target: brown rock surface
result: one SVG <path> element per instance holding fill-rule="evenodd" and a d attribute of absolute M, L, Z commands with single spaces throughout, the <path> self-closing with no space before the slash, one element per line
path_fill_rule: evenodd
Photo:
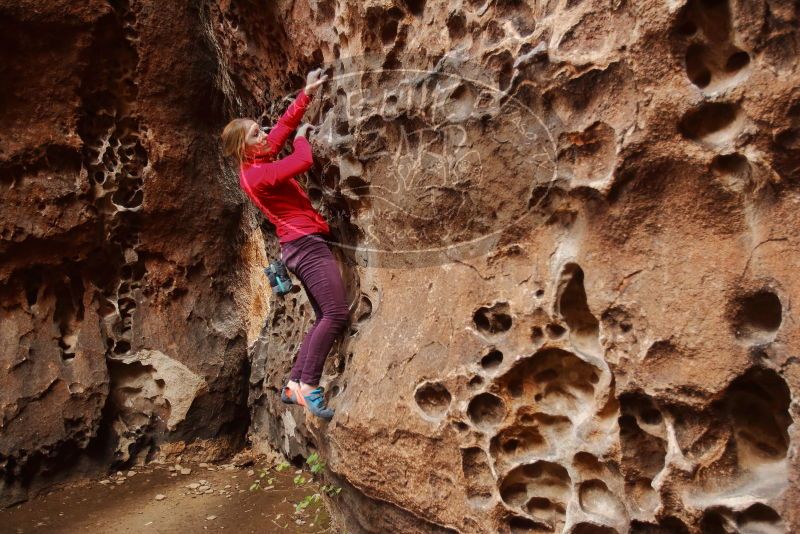
<path fill-rule="evenodd" d="M 147 2 L 53 6 L 37 11 L 9 3 L 0 9 L 8 58 L 0 120 L 3 203 L 0 276 L 3 322 L 0 451 L 8 493 L 45 467 L 86 447 L 109 446 L 119 461 L 151 451 L 224 451 L 243 425 L 244 381 L 249 373 L 250 439 L 296 457 L 318 448 L 344 492 L 331 502 L 339 522 L 350 532 L 792 532 L 800 528 L 797 444 L 800 333 L 792 301 L 800 292 L 798 239 L 800 102 L 798 4 L 780 0 L 598 1 L 463 1 L 342 2 L 312 0 L 261 4 L 246 2 L 197 3 L 185 8 Z M 335 248 L 352 304 L 350 330 L 330 354 L 324 381 L 338 415 L 325 426 L 280 403 L 277 393 L 313 315 L 303 291 L 267 301 L 260 266 L 279 250 L 267 224 L 263 233 L 218 152 L 215 135 L 226 119 L 239 113 L 274 120 L 309 66 L 327 65 L 332 79 L 306 116 L 321 126 L 314 142 L 317 164 L 305 184 L 342 245 Z"/>
<path fill-rule="evenodd" d="M 264 250 L 251 238 L 256 219 L 237 189 L 232 172 L 221 165 L 215 135 L 230 100 L 215 75 L 213 36 L 207 27 L 208 9 L 153 2 L 97 1 L 86 3 L 0 2 L 0 30 L 3 46 L 2 105 L 0 109 L 0 176 L 3 200 L 0 222 L 0 364 L 2 380 L 0 387 L 0 493 L 5 504 L 23 497 L 28 487 L 79 467 L 144 460 L 157 453 L 158 443 L 169 442 L 162 450 L 209 459 L 239 447 L 247 424 L 247 340 L 260 328 L 265 307 L 262 275 L 257 271 Z"/>
<path fill-rule="evenodd" d="M 299 411 L 281 407 L 276 394 L 311 314 L 301 294 L 280 303 L 253 356 L 253 433 L 295 455 L 312 439 L 348 491 L 339 511 L 349 531 L 570 532 L 788 532 L 798 528 L 795 449 L 797 328 L 791 305 L 800 285 L 792 265 L 798 261 L 798 71 L 798 7 L 790 2 L 423 2 L 315 3 L 283 12 L 288 34 L 307 51 L 317 46 L 333 77 L 321 104 L 327 111 L 317 141 L 319 192 L 330 220 L 338 221 L 342 265 L 353 305 L 351 334 L 330 357 L 327 383 L 337 415 L 332 423 L 304 433 Z"/>

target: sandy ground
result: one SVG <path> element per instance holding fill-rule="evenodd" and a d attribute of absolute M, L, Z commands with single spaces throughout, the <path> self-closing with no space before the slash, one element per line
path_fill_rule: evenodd
<path fill-rule="evenodd" d="M 293 482 L 297 470 L 292 467 L 281 472 L 271 469 L 262 481 L 272 480 L 272 488 L 250 491 L 250 486 L 259 476 L 261 467 L 237 468 L 233 466 L 205 466 L 183 464 L 183 469 L 191 469 L 191 474 L 181 474 L 164 466 L 135 467 L 131 476 L 128 472 L 111 475 L 105 479 L 83 480 L 55 487 L 27 502 L 0 512 L 0 533 L 77 533 L 82 532 L 124 534 L 169 534 L 207 532 L 255 533 L 330 533 L 328 514 L 322 504 L 312 504 L 300 514 L 296 514 L 294 504 L 318 490 L 317 486 L 309 483 L 298 486 Z M 202 485 L 202 489 L 186 487 L 194 484 Z"/>

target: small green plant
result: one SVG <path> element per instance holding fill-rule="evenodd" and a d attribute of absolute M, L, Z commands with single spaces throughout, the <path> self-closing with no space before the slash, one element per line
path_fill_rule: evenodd
<path fill-rule="evenodd" d="M 321 484 L 319 491 L 306 496 L 302 500 L 295 504 L 295 513 L 299 514 L 311 505 L 320 502 L 323 494 L 329 497 L 335 497 L 341 493 L 341 488 L 332 484 Z M 313 452 L 305 461 L 308 466 L 311 473 L 311 479 L 306 480 L 302 473 L 296 475 L 294 479 L 295 485 L 301 485 L 316 480 L 318 476 L 323 477 L 326 463 L 317 452 Z"/>
<path fill-rule="evenodd" d="M 321 497 L 320 493 L 315 493 L 306 496 L 302 500 L 295 504 L 295 513 L 299 514 L 300 513 L 313 503 L 316 503 L 320 501 Z"/>
<path fill-rule="evenodd" d="M 289 468 L 290 464 L 286 461 L 285 460 L 281 462 L 275 467 L 275 471 L 281 472 Z"/>
<path fill-rule="evenodd" d="M 326 464 L 321 458 L 317 452 L 313 452 L 307 459 L 305 463 L 309 465 L 312 474 L 316 475 L 324 471 Z"/>
<path fill-rule="evenodd" d="M 323 493 L 327 494 L 329 497 L 333 497 L 339 495 L 343 489 L 341 487 L 335 486 L 331 484 L 326 484 L 328 485 L 323 485 L 320 489 Z"/>
<path fill-rule="evenodd" d="M 252 483 L 250 487 L 250 491 L 255 491 L 262 488 L 262 484 L 262 483 L 266 485 L 263 488 L 264 490 L 272 489 L 275 481 L 274 477 L 269 477 L 269 470 L 262 468 L 258 470 L 258 478 Z"/>

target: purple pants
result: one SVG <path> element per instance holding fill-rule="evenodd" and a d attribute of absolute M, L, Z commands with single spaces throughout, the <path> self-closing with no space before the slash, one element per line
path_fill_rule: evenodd
<path fill-rule="evenodd" d="M 314 233 L 281 244 L 281 255 L 286 267 L 300 279 L 315 313 L 316 319 L 304 338 L 291 371 L 291 379 L 310 385 L 318 385 L 327 355 L 336 337 L 344 328 L 348 320 L 349 310 L 345 288 L 336 262 L 323 234 Z"/>

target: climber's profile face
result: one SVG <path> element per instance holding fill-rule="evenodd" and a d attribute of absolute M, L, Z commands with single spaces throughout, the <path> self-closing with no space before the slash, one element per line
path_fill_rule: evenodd
<path fill-rule="evenodd" d="M 247 133 L 245 137 L 245 143 L 252 146 L 257 145 L 263 144 L 267 137 L 267 133 L 259 128 L 258 124 L 254 121 L 250 121 L 251 123 L 248 127 Z"/>

